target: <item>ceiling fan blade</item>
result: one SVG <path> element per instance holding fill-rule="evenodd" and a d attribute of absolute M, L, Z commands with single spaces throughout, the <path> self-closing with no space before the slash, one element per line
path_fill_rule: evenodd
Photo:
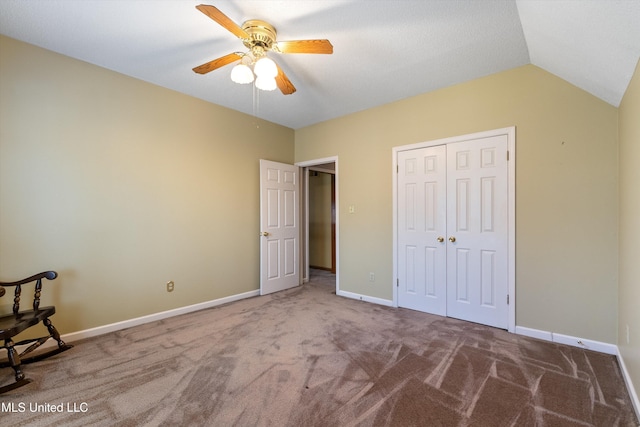
<path fill-rule="evenodd" d="M 250 36 L 239 26 L 215 7 L 210 5 L 202 5 L 202 4 L 195 7 L 203 13 L 223 27 L 241 39 L 246 39 Z"/>
<path fill-rule="evenodd" d="M 213 60 L 194 68 L 193 67 L 193 71 L 200 74 L 205 74 L 214 70 L 241 59 L 241 56 L 235 53 L 232 53 Z"/>
<path fill-rule="evenodd" d="M 323 54 L 333 54 L 333 47 L 329 40 L 323 39 L 319 39 L 315 40 L 278 41 L 273 50 L 283 53 L 300 53 Z"/>
<path fill-rule="evenodd" d="M 276 83 L 281 92 L 285 95 L 293 94 L 297 90 L 279 66 L 276 64 L 277 69 L 278 73 L 276 77 Z"/>

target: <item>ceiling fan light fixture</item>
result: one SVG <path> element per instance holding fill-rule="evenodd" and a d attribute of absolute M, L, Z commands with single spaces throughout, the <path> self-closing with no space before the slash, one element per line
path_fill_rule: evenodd
<path fill-rule="evenodd" d="M 255 81 L 255 86 L 259 89 L 266 91 L 271 91 L 275 90 L 277 86 L 276 82 L 275 77 L 266 77 L 258 75 Z"/>
<path fill-rule="evenodd" d="M 275 78 L 278 73 L 277 67 L 274 61 L 269 58 L 265 56 L 257 60 L 254 66 L 254 70 L 255 74 L 259 77 L 271 78 Z"/>
<path fill-rule="evenodd" d="M 254 75 L 249 66 L 241 63 L 233 67 L 231 74 L 231 78 L 233 82 L 241 84 L 248 84 L 254 81 Z"/>

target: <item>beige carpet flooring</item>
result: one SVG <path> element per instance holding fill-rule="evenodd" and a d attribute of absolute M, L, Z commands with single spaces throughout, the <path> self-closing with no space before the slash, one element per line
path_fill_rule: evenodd
<path fill-rule="evenodd" d="M 615 357 L 524 337 L 480 325 L 408 310 L 390 308 L 335 296 L 333 276 L 321 272 L 307 285 L 267 296 L 253 298 L 77 342 L 73 349 L 24 369 L 32 384 L 0 396 L 0 426 L 433 426 L 637 426 L 637 421 Z M 12 370 L 0 370 L 0 384 L 12 381 Z"/>

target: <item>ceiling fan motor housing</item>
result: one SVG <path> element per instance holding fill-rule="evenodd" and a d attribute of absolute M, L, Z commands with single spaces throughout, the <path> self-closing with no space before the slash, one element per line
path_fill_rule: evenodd
<path fill-rule="evenodd" d="M 255 47 L 260 47 L 265 51 L 270 50 L 275 42 L 277 33 L 274 27 L 264 21 L 258 20 L 248 20 L 242 24 L 242 29 L 251 37 L 248 39 L 243 41 L 244 45 L 253 51 Z"/>

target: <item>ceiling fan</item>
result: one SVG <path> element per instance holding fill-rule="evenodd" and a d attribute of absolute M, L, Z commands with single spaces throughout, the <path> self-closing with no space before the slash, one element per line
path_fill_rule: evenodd
<path fill-rule="evenodd" d="M 197 5 L 197 9 L 242 40 L 244 46 L 248 48 L 248 52 L 242 53 L 234 52 L 213 60 L 194 68 L 193 71 L 200 74 L 205 74 L 236 61 L 240 61 L 232 71 L 232 80 L 238 83 L 253 83 L 255 72 L 256 78 L 255 83 L 258 88 L 265 90 L 272 90 L 278 87 L 283 94 L 288 95 L 293 93 L 297 90 L 280 67 L 266 55 L 269 51 L 279 53 L 333 54 L 333 47 L 329 40 L 323 39 L 287 41 L 276 41 L 276 29 L 268 23 L 260 20 L 247 20 L 240 27 L 215 7 L 210 5 Z"/>

